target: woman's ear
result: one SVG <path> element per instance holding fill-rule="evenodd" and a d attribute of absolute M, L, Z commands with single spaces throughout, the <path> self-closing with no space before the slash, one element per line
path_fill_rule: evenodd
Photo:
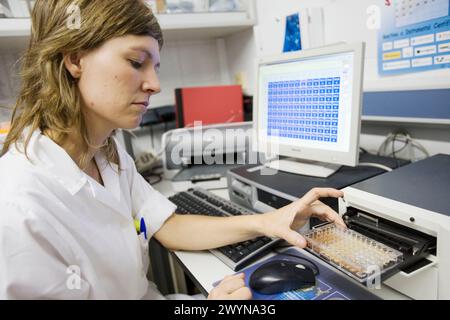
<path fill-rule="evenodd" d="M 81 55 L 79 54 L 64 54 L 64 63 L 66 68 L 72 76 L 75 80 L 76 79 L 80 78 L 82 70 L 81 67 Z"/>

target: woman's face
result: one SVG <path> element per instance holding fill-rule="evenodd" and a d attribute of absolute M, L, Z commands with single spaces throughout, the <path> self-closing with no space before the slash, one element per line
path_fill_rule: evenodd
<path fill-rule="evenodd" d="M 106 42 L 100 47 L 81 56 L 79 64 L 81 70 L 78 84 L 82 99 L 83 108 L 88 124 L 94 124 L 96 129 L 107 130 L 113 130 L 119 128 L 129 129 L 137 127 L 140 123 L 143 115 L 147 109 L 150 96 L 160 92 L 160 86 L 158 75 L 160 60 L 158 41 L 149 36 L 140 36 L 128 35 L 126 36 L 112 39 Z"/>

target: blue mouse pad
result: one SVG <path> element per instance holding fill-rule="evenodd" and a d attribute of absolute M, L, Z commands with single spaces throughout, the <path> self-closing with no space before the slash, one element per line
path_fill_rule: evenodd
<path fill-rule="evenodd" d="M 314 262 L 319 269 L 319 275 L 316 276 L 316 285 L 305 289 L 289 291 L 277 294 L 271 295 L 262 294 L 252 290 L 253 300 L 378 300 L 380 298 L 367 289 L 356 283 L 348 277 L 337 273 L 341 271 L 334 271 L 313 260 L 300 250 L 290 248 L 284 252 L 295 255 Z M 249 282 L 251 274 L 261 265 L 273 260 L 284 260 L 298 262 L 305 262 L 292 256 L 285 255 L 280 253 L 256 264 L 244 269 L 238 273 L 245 273 L 245 283 L 249 288 Z M 213 284 L 215 286 L 219 284 L 221 279 Z M 377 289 L 370 289 L 373 291 Z"/>

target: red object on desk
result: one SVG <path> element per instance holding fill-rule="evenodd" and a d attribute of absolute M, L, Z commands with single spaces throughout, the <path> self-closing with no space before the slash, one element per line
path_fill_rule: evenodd
<path fill-rule="evenodd" d="M 203 125 L 233 122 L 240 122 L 244 121 L 243 110 L 243 100 L 242 89 L 240 85 L 229 85 L 225 86 L 196 87 L 186 88 L 181 88 L 175 89 L 177 127 L 192 127 L 195 121 L 201 121 Z"/>

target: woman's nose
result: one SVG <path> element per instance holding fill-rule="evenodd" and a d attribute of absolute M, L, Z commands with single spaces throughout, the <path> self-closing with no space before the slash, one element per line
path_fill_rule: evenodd
<path fill-rule="evenodd" d="M 159 79 L 157 73 L 154 71 L 148 73 L 144 80 L 142 87 L 143 91 L 148 92 L 152 94 L 156 94 L 160 92 L 161 91 Z"/>

